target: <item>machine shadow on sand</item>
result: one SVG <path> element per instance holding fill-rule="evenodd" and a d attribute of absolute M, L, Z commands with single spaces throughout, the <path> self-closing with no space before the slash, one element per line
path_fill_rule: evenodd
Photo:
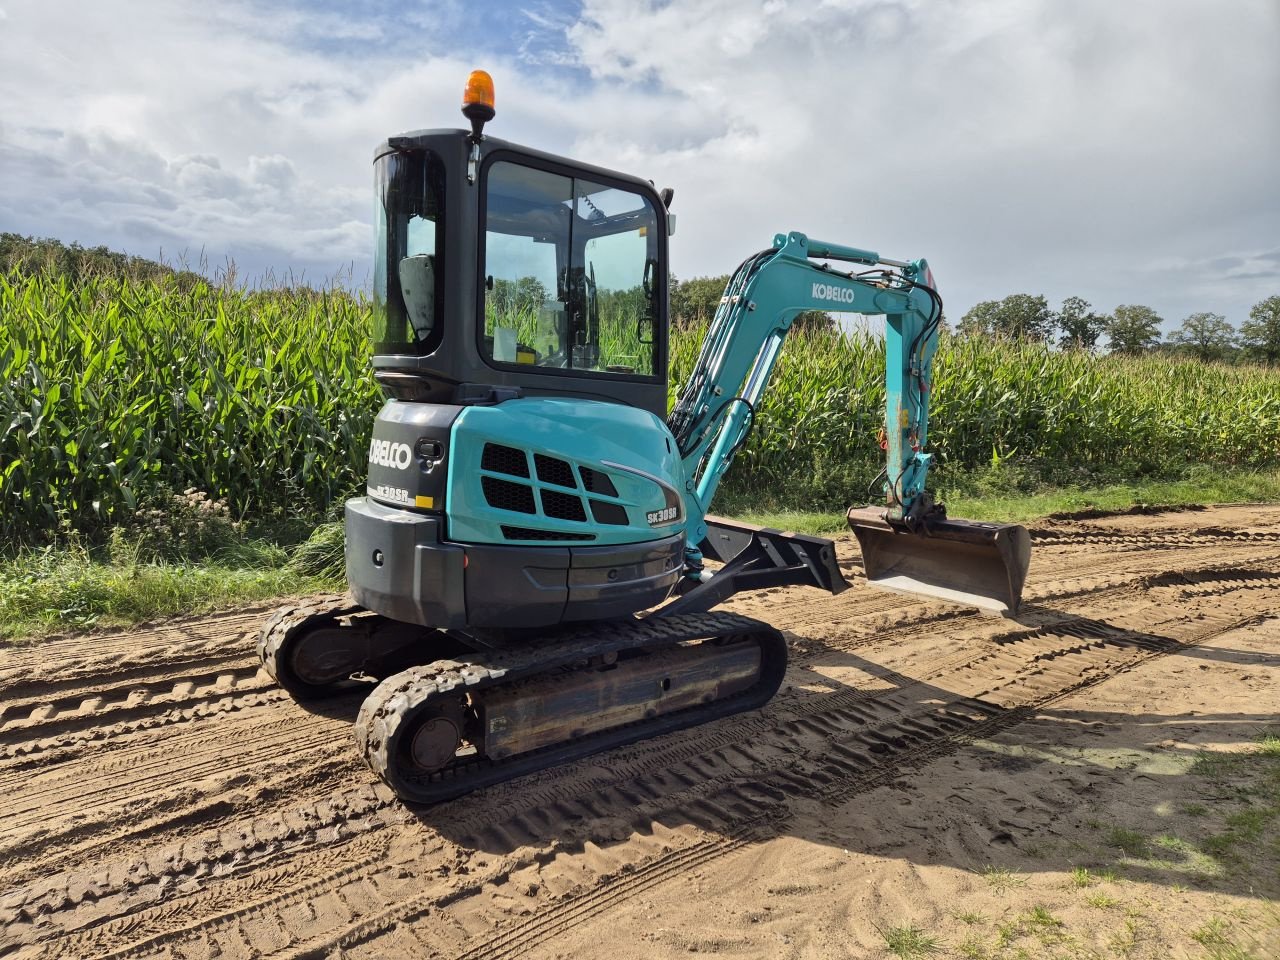
<path fill-rule="evenodd" d="M 1256 881 L 1204 874 L 1195 853 L 1176 847 L 1138 858 L 1113 845 L 1125 826 L 1114 814 L 1132 788 L 1125 774 L 1152 782 L 1163 796 L 1179 796 L 1197 771 L 1184 738 L 1210 729 L 1218 742 L 1246 742 L 1275 720 L 1269 712 L 1182 715 L 1134 714 L 1059 708 L 1053 704 L 1067 694 L 1114 675 L 1133 661 L 1125 653 L 1247 664 L 1257 657 L 1244 651 L 1183 645 L 1169 637 L 1134 632 L 1044 606 L 1027 606 L 1009 632 L 986 643 L 994 649 L 1017 643 L 1020 636 L 1084 623 L 1082 631 L 1120 649 L 1122 662 L 1009 707 L 904 675 L 868 658 L 807 636 L 787 634 L 788 644 L 804 653 L 789 669 L 784 693 L 756 714 L 725 720 L 577 761 L 432 807 L 406 807 L 421 824 L 465 848 L 502 856 L 554 842 L 559 850 L 573 852 L 588 842 L 603 849 L 627 844 L 633 836 L 692 826 L 731 838 L 769 839 L 788 835 L 831 847 L 972 871 L 1015 861 L 1020 872 L 1065 871 L 1077 866 L 1104 868 L 1124 859 L 1124 877 L 1147 882 L 1256 895 Z M 960 843 L 931 842 L 915 813 L 932 805 L 900 780 L 937 759 L 967 754 L 977 795 L 931 806 L 949 808 L 947 829 L 959 833 Z M 734 767 L 711 757 L 733 743 L 737 726 L 748 726 L 753 740 L 773 738 L 773 760 L 760 768 Z M 876 824 L 888 816 L 882 796 L 859 809 L 860 798 L 890 784 L 901 804 L 896 839 Z M 310 706 L 324 716 L 353 718 L 360 705 L 358 694 Z M 871 691 L 837 683 L 812 667 L 858 672 L 873 682 Z M 856 715 L 839 707 L 891 702 L 893 710 L 858 727 Z M 929 718 L 942 708 L 977 719 L 969 726 L 929 727 Z M 1098 840 L 1093 846 L 1064 838 L 1058 827 L 1064 819 Z M 1160 819 L 1152 810 L 1132 807 L 1127 824 Z M 1021 733 L 1014 748 L 991 740 L 1016 728 Z M 1098 737 L 1097 749 L 1079 746 L 1079 732 Z M 1135 728 L 1141 736 L 1117 742 L 1116 732 Z M 1033 676 L 1037 656 L 1019 666 Z M 830 739 L 831 756 L 822 757 L 823 737 Z M 1073 797 L 1072 809 L 1062 809 L 1062 795 Z M 831 815 L 813 816 L 814 802 Z M 1171 751 L 1170 734 L 1182 746 Z M 1215 789 L 1206 779 L 1202 794 Z"/>

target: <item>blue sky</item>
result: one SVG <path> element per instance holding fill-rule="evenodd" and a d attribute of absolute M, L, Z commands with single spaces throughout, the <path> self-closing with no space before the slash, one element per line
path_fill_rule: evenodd
<path fill-rule="evenodd" d="M 1239 325 L 1252 303 L 1280 291 L 1280 7 L 1274 0 L 1073 0 L 714 0 L 541 2 L 187 3 L 166 0 L 96 3 L 0 2 L 0 230 L 110 246 L 144 256 L 237 263 L 241 275 L 367 276 L 371 255 L 371 149 L 378 140 L 405 129 L 461 125 L 457 102 L 469 68 L 489 68 L 497 84 L 496 135 L 653 179 L 677 192 L 673 268 L 680 277 L 723 273 L 778 232 L 793 229 L 900 258 L 929 257 L 953 320 L 975 302 L 1019 292 L 1082 296 L 1104 311 L 1122 303 L 1148 303 L 1173 326 L 1193 311 L 1218 311 Z"/>

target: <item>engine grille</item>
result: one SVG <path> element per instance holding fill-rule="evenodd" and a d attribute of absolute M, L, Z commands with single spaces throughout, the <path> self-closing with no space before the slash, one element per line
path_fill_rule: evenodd
<path fill-rule="evenodd" d="M 606 474 L 587 467 L 580 467 L 580 471 L 584 489 L 588 492 L 610 497 L 617 497 L 618 493 L 610 477 Z"/>
<path fill-rule="evenodd" d="M 522 484 L 487 476 L 481 476 L 481 483 L 486 502 L 492 507 L 527 514 L 537 514 L 532 487 Z"/>
<path fill-rule="evenodd" d="M 604 501 L 592 499 L 590 503 L 592 514 L 596 522 L 609 525 L 627 525 L 629 521 L 625 508 L 621 504 L 609 503 Z"/>
<path fill-rule="evenodd" d="M 624 505 L 596 498 L 601 497 L 618 498 L 618 491 L 611 477 L 606 473 L 559 458 L 497 443 L 486 443 L 482 450 L 480 483 L 486 503 L 492 508 L 572 523 L 587 523 L 589 519 L 601 525 L 626 526 L 631 521 Z M 550 541 L 583 541 L 596 539 L 595 534 L 541 530 L 523 526 L 501 525 L 503 536 L 508 539 Z M 519 478 L 527 482 L 517 482 L 506 477 Z"/>
<path fill-rule="evenodd" d="M 524 451 L 513 447 L 486 442 L 482 454 L 481 468 L 487 471 L 528 478 L 530 475 L 528 461 Z"/>
<path fill-rule="evenodd" d="M 547 531 L 508 525 L 503 525 L 501 529 L 504 537 L 511 540 L 566 541 L 580 542 L 585 541 L 592 541 L 596 539 L 595 535 L 591 534 L 555 531 Z"/>
<path fill-rule="evenodd" d="M 571 465 L 566 461 L 541 454 L 535 454 L 534 458 L 538 479 L 543 482 L 573 489 L 577 487 Z"/>
<path fill-rule="evenodd" d="M 543 489 L 541 495 L 543 511 L 548 517 L 577 522 L 586 522 L 586 514 L 580 497 L 556 492 L 551 490 Z"/>

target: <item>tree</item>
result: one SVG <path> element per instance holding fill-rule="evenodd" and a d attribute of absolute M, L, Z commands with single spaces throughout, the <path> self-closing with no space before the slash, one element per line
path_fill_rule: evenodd
<path fill-rule="evenodd" d="M 1205 312 L 1193 314 L 1185 318 L 1180 328 L 1170 336 L 1170 342 L 1204 361 L 1218 360 L 1224 358 L 1234 347 L 1236 340 L 1236 332 L 1229 322 L 1221 315 Z"/>
<path fill-rule="evenodd" d="M 1250 355 L 1269 363 L 1280 363 L 1280 295 L 1274 295 L 1254 305 L 1249 312 L 1250 320 L 1242 324 L 1240 335 L 1241 344 Z"/>
<path fill-rule="evenodd" d="M 1107 320 L 1106 331 L 1109 338 L 1111 351 L 1124 354 L 1136 354 L 1154 348 L 1160 341 L 1159 327 L 1163 320 L 1149 307 L 1138 305 L 1122 305 L 1117 307 L 1113 313 Z"/>
<path fill-rule="evenodd" d="M 1081 297 L 1072 296 L 1065 299 L 1057 316 L 1058 326 L 1062 334 L 1059 342 L 1062 348 L 1091 350 L 1095 347 L 1106 326 L 1106 317 L 1092 311 L 1091 305 Z"/>
<path fill-rule="evenodd" d="M 682 327 L 707 322 L 714 316 L 725 288 L 730 278 L 726 276 L 696 278 L 678 283 L 673 280 L 670 298 L 670 313 L 672 325 Z"/>
<path fill-rule="evenodd" d="M 984 301 L 971 308 L 961 320 L 959 331 L 963 334 L 994 336 L 1021 340 L 1044 341 L 1050 338 L 1057 323 L 1057 317 L 1049 307 L 1045 297 L 1022 294 L 1013 294 L 1000 301 Z"/>
<path fill-rule="evenodd" d="M 1000 305 L 998 301 L 983 301 L 976 304 L 962 317 L 958 327 L 958 333 L 967 336 L 995 336 L 997 332 L 997 321 Z"/>

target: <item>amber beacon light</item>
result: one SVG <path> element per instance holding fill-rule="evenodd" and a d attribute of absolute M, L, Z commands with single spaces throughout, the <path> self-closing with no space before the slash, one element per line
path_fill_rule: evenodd
<path fill-rule="evenodd" d="M 485 70 L 475 70 L 470 73 L 464 92 L 462 108 L 463 114 L 471 121 L 474 138 L 479 139 L 484 123 L 495 117 L 495 99 L 493 79 Z"/>

